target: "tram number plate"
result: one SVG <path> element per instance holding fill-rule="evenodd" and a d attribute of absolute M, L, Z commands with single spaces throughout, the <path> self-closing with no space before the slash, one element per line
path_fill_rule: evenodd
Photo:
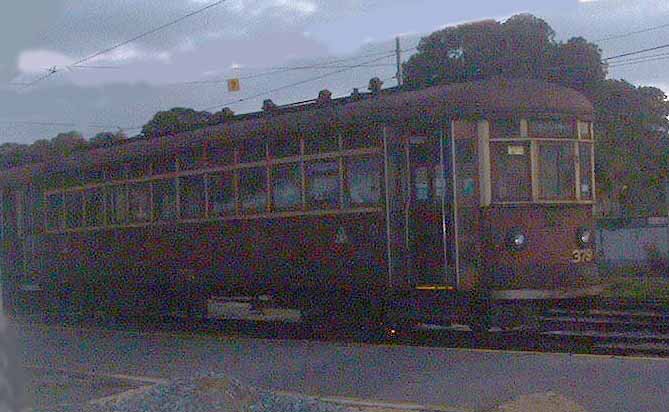
<path fill-rule="evenodd" d="M 571 256 L 571 262 L 575 263 L 588 262 L 592 262 L 593 258 L 593 250 L 591 249 L 577 249 L 572 251 Z"/>

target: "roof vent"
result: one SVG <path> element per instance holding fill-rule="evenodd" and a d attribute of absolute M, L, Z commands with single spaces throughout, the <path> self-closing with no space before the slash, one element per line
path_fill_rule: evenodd
<path fill-rule="evenodd" d="M 268 112 L 270 112 L 275 110 L 279 107 L 270 99 L 267 99 L 263 101 L 262 110 Z"/>
<path fill-rule="evenodd" d="M 370 79 L 368 89 L 371 93 L 376 94 L 380 93 L 383 83 L 378 77 L 373 77 L 375 78 Z"/>
<path fill-rule="evenodd" d="M 332 93 L 329 90 L 325 89 L 320 91 L 318 95 L 317 102 L 320 104 L 326 104 L 330 102 L 332 97 Z"/>

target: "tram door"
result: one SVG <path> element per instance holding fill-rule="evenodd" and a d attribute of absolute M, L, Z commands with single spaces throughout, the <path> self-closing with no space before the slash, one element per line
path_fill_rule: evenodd
<path fill-rule="evenodd" d="M 453 248 L 453 224 L 451 163 L 450 158 L 449 141 L 445 134 L 438 130 L 431 133 L 409 136 L 405 142 L 407 165 L 408 193 L 406 193 L 407 249 L 408 269 L 413 272 L 413 279 L 416 286 L 456 286 L 455 266 Z"/>

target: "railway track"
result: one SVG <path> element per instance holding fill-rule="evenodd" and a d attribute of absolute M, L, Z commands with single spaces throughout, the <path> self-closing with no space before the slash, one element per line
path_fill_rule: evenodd
<path fill-rule="evenodd" d="M 353 331 L 339 331 L 313 337 L 296 323 L 257 322 L 204 319 L 195 321 L 173 316 L 167 316 L 152 320 L 97 318 L 74 316 L 65 317 L 59 316 L 43 318 L 37 321 L 41 322 L 81 327 L 90 326 L 146 332 L 179 332 L 217 334 L 266 338 L 312 339 L 341 342 L 378 342 L 427 346 L 458 347 L 509 350 L 532 350 L 550 352 L 586 353 L 617 355 L 640 355 L 669 357 L 669 305 L 651 302 L 600 301 L 587 308 L 558 307 L 548 310 L 542 318 L 542 332 L 524 330 L 504 331 L 493 331 L 484 336 L 474 335 L 466 326 L 442 327 L 423 325 L 412 331 L 401 331 L 393 336 L 365 336 Z"/>
<path fill-rule="evenodd" d="M 546 312 L 542 319 L 545 335 L 551 339 L 564 340 L 579 340 L 589 344 L 591 352 L 621 355 L 634 354 L 665 356 L 669 356 L 669 304 L 660 302 L 651 302 L 608 300 L 598 300 L 589 307 L 571 308 L 567 307 L 553 308 Z"/>

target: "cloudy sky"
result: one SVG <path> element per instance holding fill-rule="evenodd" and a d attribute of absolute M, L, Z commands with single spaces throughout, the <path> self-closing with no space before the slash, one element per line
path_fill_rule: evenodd
<path fill-rule="evenodd" d="M 327 88 L 337 95 L 348 93 L 354 87 L 365 87 L 370 77 L 377 76 L 394 85 L 394 57 L 388 57 L 394 46 L 394 36 L 401 35 L 403 49 L 415 46 L 420 36 L 448 25 L 488 18 L 503 19 L 520 12 L 529 12 L 548 20 L 562 41 L 576 35 L 599 41 L 604 57 L 669 43 L 669 2 L 665 0 L 469 0 L 465 2 L 429 0 L 230 0 L 170 27 L 89 60 L 79 68 L 67 68 L 79 60 L 215 2 L 211 0 L 8 0 L 0 19 L 0 142 L 29 142 L 72 129 L 82 130 L 87 138 L 102 130 L 128 129 L 130 136 L 157 111 L 182 106 L 214 111 L 228 105 L 237 112 L 257 111 L 265 97 L 283 103 L 315 97 L 320 89 Z M 659 56 L 659 60 L 611 68 L 610 76 L 641 84 L 658 86 L 669 92 L 669 72 L 665 68 L 668 61 Z M 227 92 L 225 83 L 214 82 L 231 77 L 241 77 L 242 90 L 236 94 Z M 281 70 L 286 66 L 300 66 L 334 62 L 333 66 L 314 70 Z M 611 39 L 607 38 L 662 25 L 668 27 Z M 49 67 L 57 72 L 29 87 L 25 86 L 48 75 Z M 363 67 L 349 68 L 364 63 Z"/>

